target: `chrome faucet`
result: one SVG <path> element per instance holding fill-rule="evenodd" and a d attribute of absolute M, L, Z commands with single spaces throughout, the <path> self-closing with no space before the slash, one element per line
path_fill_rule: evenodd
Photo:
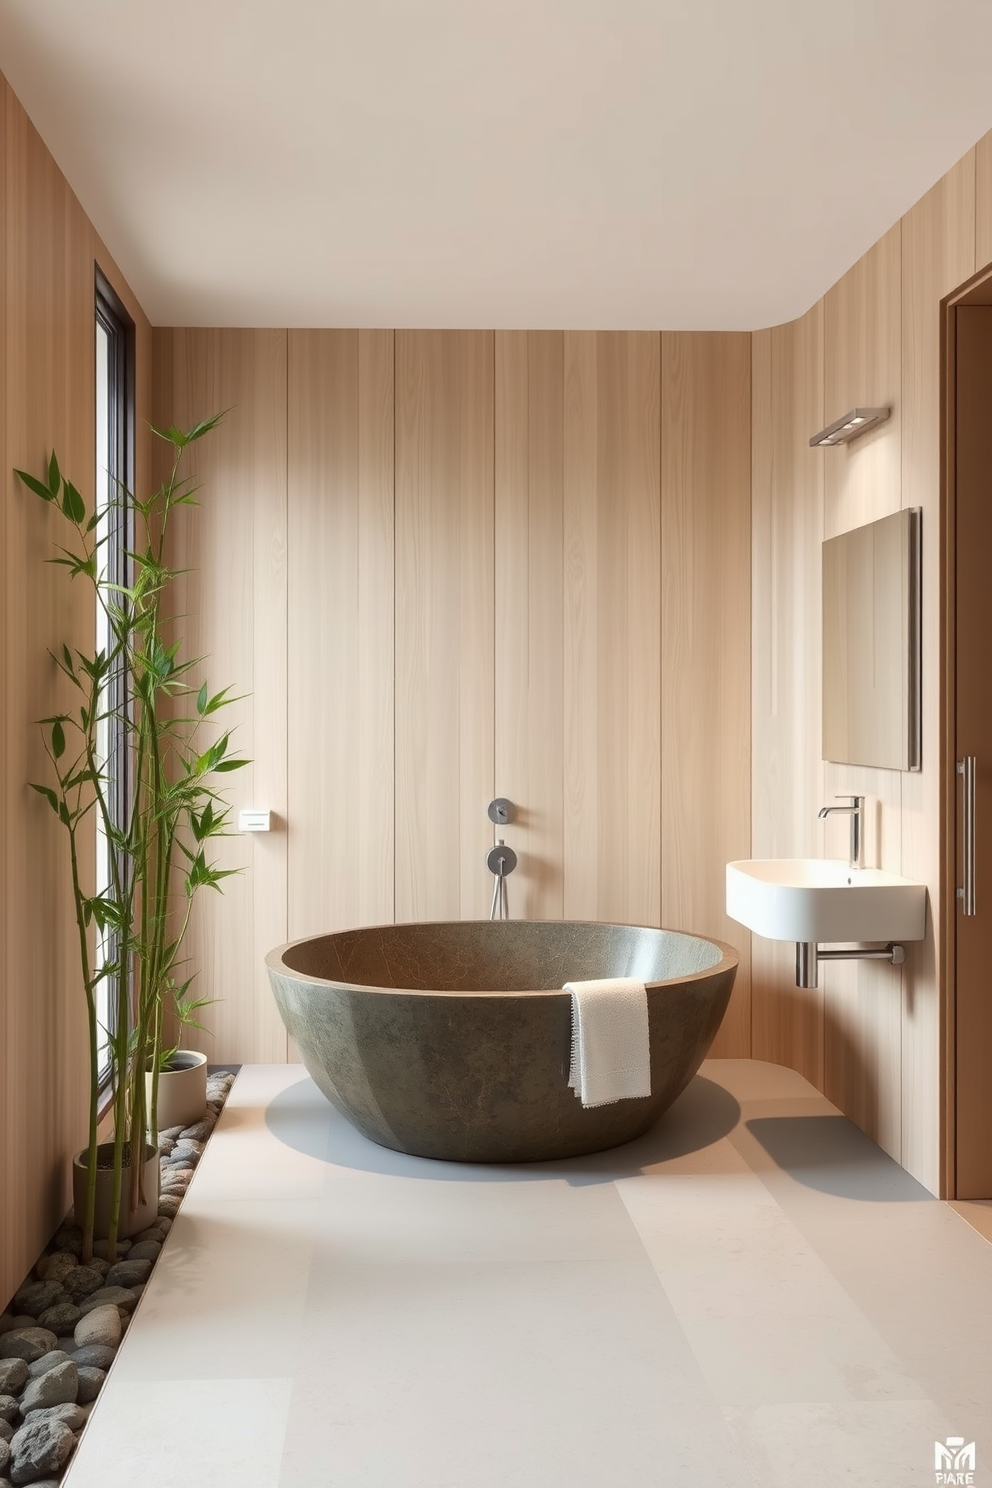
<path fill-rule="evenodd" d="M 818 814 L 819 819 L 825 818 L 831 814 L 841 813 L 850 815 L 850 865 L 853 869 L 862 867 L 863 843 L 863 823 L 865 798 L 862 794 L 850 796 L 838 796 L 837 799 L 849 803 L 844 805 L 822 807 Z"/>

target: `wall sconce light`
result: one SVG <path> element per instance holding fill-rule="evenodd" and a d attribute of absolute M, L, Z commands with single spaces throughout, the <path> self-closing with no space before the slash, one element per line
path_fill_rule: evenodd
<path fill-rule="evenodd" d="M 871 428 L 888 419 L 892 410 L 888 407 L 880 408 L 855 408 L 810 438 L 809 443 L 811 447 L 824 446 L 831 446 L 851 441 Z"/>

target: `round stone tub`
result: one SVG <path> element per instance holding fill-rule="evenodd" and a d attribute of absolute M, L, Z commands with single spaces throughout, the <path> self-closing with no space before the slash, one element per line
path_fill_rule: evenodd
<path fill-rule="evenodd" d="M 547 921 L 465 922 L 371 927 L 296 941 L 270 952 L 265 961 L 281 1016 L 317 1086 L 360 1132 L 382 1146 L 421 1156 L 463 1162 L 523 1162 L 565 1158 L 617 1146 L 645 1133 L 685 1088 L 706 1055 L 726 1010 L 739 960 L 731 946 L 679 932 L 614 924 Z M 585 1109 L 568 1085 L 571 1039 L 571 997 L 561 989 L 568 980 L 634 976 L 648 986 L 652 1096 Z"/>

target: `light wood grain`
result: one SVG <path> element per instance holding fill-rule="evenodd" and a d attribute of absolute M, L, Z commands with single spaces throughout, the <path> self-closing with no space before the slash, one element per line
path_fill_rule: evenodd
<path fill-rule="evenodd" d="M 159 330 L 155 332 L 155 422 L 184 426 L 228 408 L 223 424 L 193 449 L 190 465 L 201 485 L 200 505 L 180 511 L 172 557 L 190 571 L 182 589 L 180 626 L 185 654 L 206 658 L 199 671 L 212 687 L 229 686 L 240 697 L 223 718 L 239 751 L 253 762 L 226 781 L 233 806 L 235 835 L 218 844 L 214 858 L 218 866 L 240 870 L 225 882 L 223 895 L 199 895 L 191 923 L 189 953 L 199 995 L 217 999 L 201 1019 L 212 1034 L 204 1042 L 212 1059 L 278 1061 L 286 1058 L 286 1038 L 262 965 L 265 952 L 287 938 L 286 621 L 286 333 L 282 331 Z M 270 808 L 278 820 L 269 835 L 237 835 L 237 811 L 246 805 Z"/>
<path fill-rule="evenodd" d="M 391 332 L 291 331 L 289 337 L 289 569 L 288 686 L 289 708 L 289 938 L 393 919 L 393 773 L 393 337 Z"/>
<path fill-rule="evenodd" d="M 752 854 L 758 858 L 817 856 L 820 848 L 816 814 L 823 801 L 823 771 L 820 756 L 820 540 L 823 524 L 823 457 L 809 448 L 808 437 L 823 425 L 823 309 L 821 301 L 801 320 L 753 335 L 752 558 Z M 752 1057 L 793 1066 L 820 1089 L 823 1084 L 823 990 L 796 988 L 794 945 L 752 936 Z"/>
<path fill-rule="evenodd" d="M 713 1049 L 715 1057 L 750 1055 L 750 940 L 725 912 L 725 863 L 751 855 L 750 586 L 751 389 L 750 338 L 742 334 L 663 333 L 662 338 L 662 705 L 662 914 L 665 925 L 715 936 L 740 947 L 741 959 L 731 1004 Z"/>
<path fill-rule="evenodd" d="M 975 164 L 975 273 L 992 263 L 992 130 L 978 141 L 973 153 Z"/>
<path fill-rule="evenodd" d="M 661 735 L 659 397 L 660 358 L 659 337 L 645 333 L 566 333 L 564 345 L 565 727 L 565 916 L 658 925 L 661 917 L 660 786 Z"/>
<path fill-rule="evenodd" d="M 816 452 L 824 462 L 824 538 L 897 511 L 902 503 L 901 464 L 902 301 L 901 276 L 902 227 L 899 223 L 864 256 L 824 298 L 825 377 L 825 418 L 828 423 L 853 406 L 891 406 L 890 420 L 851 444 Z M 883 963 L 837 963 L 823 970 L 825 1025 L 825 1093 L 898 1161 L 902 1148 L 901 1032 L 903 990 L 901 973 Z M 902 860 L 902 778 L 900 772 L 829 763 L 824 766 L 824 800 L 852 792 L 866 796 L 865 863 L 899 872 Z M 837 815 L 823 823 L 823 856 L 847 856 L 847 822 Z"/>
<path fill-rule="evenodd" d="M 492 839 L 487 807 L 494 794 L 494 596 L 493 495 L 494 344 L 492 332 L 397 332 L 395 345 L 396 453 L 396 913 L 399 920 L 478 918 L 487 915 L 492 883 L 485 860 Z"/>
<path fill-rule="evenodd" d="M 562 918 L 564 895 L 563 787 L 564 772 L 563 629 L 563 456 L 564 336 L 556 332 L 496 332 L 495 349 L 495 571 L 496 793 L 515 802 L 519 815 L 501 836 L 518 854 L 518 866 L 507 886 L 511 917 Z"/>
<path fill-rule="evenodd" d="M 85 647 L 93 640 L 94 612 L 84 588 L 69 589 L 62 572 L 44 563 L 65 535 L 58 517 L 15 481 L 11 466 L 40 470 L 55 448 L 63 468 L 92 503 L 95 471 L 94 266 L 96 235 L 9 86 L 0 78 L 0 343 L 0 395 L 0 465 L 5 493 L 0 541 L 2 576 L 0 685 L 4 702 L 0 739 L 0 901 L 0 1294 L 10 1297 L 69 1206 L 70 1155 L 85 1141 L 88 1084 L 87 1039 L 64 836 L 44 803 L 28 789 L 29 780 L 46 780 L 47 766 L 35 721 L 67 704 L 47 651 L 64 640 Z M 146 357 L 150 328 L 140 312 L 136 317 L 138 355 Z M 119 292 L 130 294 L 113 265 L 108 273 Z"/>
<path fill-rule="evenodd" d="M 975 203 L 976 151 L 969 152 L 902 220 L 902 506 L 922 508 L 922 587 L 926 605 L 922 630 L 922 770 L 902 776 L 902 873 L 928 885 L 930 910 L 926 942 L 913 947 L 905 969 L 901 1043 L 902 1075 L 902 1129 L 900 1161 L 933 1192 L 940 1191 L 940 1087 L 941 1013 L 937 945 L 943 927 L 940 833 L 941 798 L 940 627 L 935 621 L 940 585 L 941 421 L 940 300 L 975 273 Z"/>

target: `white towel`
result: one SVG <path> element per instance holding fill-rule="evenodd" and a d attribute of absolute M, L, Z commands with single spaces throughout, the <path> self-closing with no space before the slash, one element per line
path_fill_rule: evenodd
<path fill-rule="evenodd" d="M 644 983 L 631 977 L 568 982 L 564 988 L 572 996 L 572 1045 L 569 1084 L 586 1108 L 617 1102 L 622 1099 L 648 1097 L 651 1092 L 647 994 Z"/>

